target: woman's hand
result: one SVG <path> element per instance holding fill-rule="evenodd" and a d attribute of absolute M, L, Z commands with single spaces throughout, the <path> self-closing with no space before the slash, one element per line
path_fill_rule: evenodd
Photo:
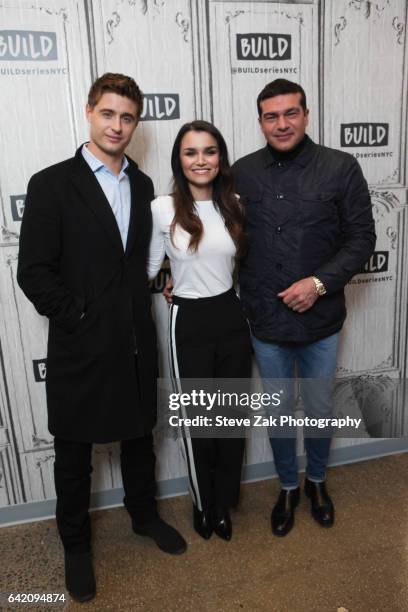
<path fill-rule="evenodd" d="M 173 285 L 173 281 L 171 276 L 166 283 L 165 287 L 163 291 L 163 295 L 165 298 L 168 304 L 171 305 L 173 300 L 172 295 Z"/>

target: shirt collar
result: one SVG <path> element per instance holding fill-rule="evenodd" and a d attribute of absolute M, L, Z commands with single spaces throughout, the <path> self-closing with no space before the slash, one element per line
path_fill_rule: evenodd
<path fill-rule="evenodd" d="M 303 167 L 307 165 L 313 156 L 316 145 L 306 134 L 305 137 L 305 145 L 299 153 L 295 158 L 290 160 L 288 163 L 294 163 L 298 164 Z M 275 158 L 271 149 L 267 144 L 263 150 L 263 160 L 265 168 L 272 165 L 276 164 L 282 160 Z"/>
<path fill-rule="evenodd" d="M 84 158 L 94 173 L 95 173 L 103 168 L 104 169 L 111 174 L 112 174 L 111 170 L 93 154 L 88 148 L 87 143 L 82 146 L 81 152 Z M 118 178 L 120 178 L 127 169 L 129 165 L 128 158 L 124 155 L 120 174 L 119 174 Z"/>

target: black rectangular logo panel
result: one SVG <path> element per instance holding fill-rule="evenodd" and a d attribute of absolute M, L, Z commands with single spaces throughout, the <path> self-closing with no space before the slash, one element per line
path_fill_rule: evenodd
<path fill-rule="evenodd" d="M 341 147 L 369 147 L 388 146 L 389 124 L 385 123 L 350 123 L 348 124 L 341 124 L 341 128 L 340 141 Z"/>
<path fill-rule="evenodd" d="M 291 59 L 291 35 L 277 34 L 250 33 L 246 34 L 236 34 L 237 60 L 287 60 Z"/>
<path fill-rule="evenodd" d="M 21 221 L 23 216 L 25 202 L 26 194 L 21 195 L 11 195 L 10 198 L 12 218 L 15 221 Z"/>
<path fill-rule="evenodd" d="M 33 364 L 34 378 L 36 382 L 44 382 L 46 378 L 46 367 L 47 361 L 46 359 L 43 359 L 39 360 L 33 360 Z"/>
<path fill-rule="evenodd" d="M 365 273 L 379 273 L 388 272 L 389 251 L 375 251 L 371 256 L 368 262 L 366 263 L 362 272 Z"/>
<path fill-rule="evenodd" d="M 143 109 L 140 119 L 143 121 L 169 120 L 180 119 L 180 113 L 179 94 L 144 94 Z"/>

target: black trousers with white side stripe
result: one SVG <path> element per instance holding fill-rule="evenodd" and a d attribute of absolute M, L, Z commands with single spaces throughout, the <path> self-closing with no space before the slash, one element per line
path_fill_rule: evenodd
<path fill-rule="evenodd" d="M 233 289 L 225 293 L 210 298 L 189 299 L 173 296 L 173 303 L 170 310 L 169 339 L 169 354 L 171 371 L 176 387 L 182 378 L 249 378 L 251 374 L 251 346 L 249 328 L 236 293 Z M 242 464 L 245 442 L 244 438 L 191 438 L 185 430 L 181 440 L 182 450 L 187 464 L 192 500 L 199 510 L 207 509 L 213 506 L 228 508 L 238 505 Z"/>

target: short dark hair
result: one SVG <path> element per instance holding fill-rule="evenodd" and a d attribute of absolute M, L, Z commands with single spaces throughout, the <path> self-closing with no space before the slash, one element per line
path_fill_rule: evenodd
<path fill-rule="evenodd" d="M 259 94 L 257 98 L 257 106 L 259 118 L 262 115 L 261 102 L 266 99 L 281 95 L 296 93 L 301 93 L 300 103 L 304 111 L 307 111 L 306 96 L 304 89 L 298 84 L 289 80 L 280 78 L 268 83 Z"/>
<path fill-rule="evenodd" d="M 114 93 L 128 98 L 135 102 L 137 106 L 138 117 L 140 117 L 143 107 L 143 94 L 133 78 L 119 73 L 105 73 L 94 82 L 89 90 L 88 99 L 88 105 L 92 108 L 96 106 L 104 93 Z"/>

